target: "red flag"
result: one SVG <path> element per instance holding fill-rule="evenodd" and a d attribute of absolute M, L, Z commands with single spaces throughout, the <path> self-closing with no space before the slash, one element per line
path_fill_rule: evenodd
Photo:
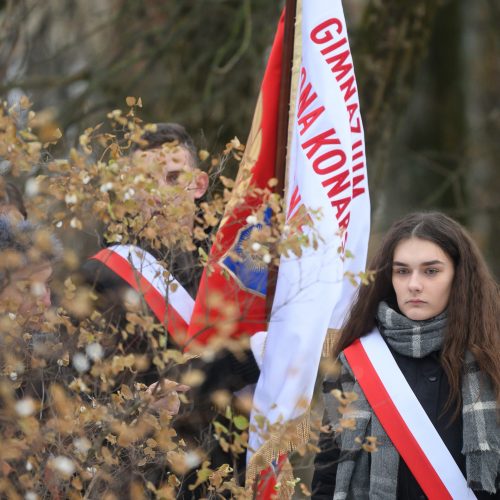
<path fill-rule="evenodd" d="M 266 328 L 266 310 L 267 266 L 252 260 L 241 248 L 242 243 L 258 225 L 249 216 L 262 205 L 262 199 L 250 194 L 241 199 L 236 199 L 251 188 L 266 188 L 270 179 L 274 177 L 277 144 L 278 118 L 284 27 L 284 17 L 282 14 L 279 24 L 263 80 L 248 141 L 233 195 L 237 201 L 230 202 L 210 253 L 209 262 L 209 272 L 205 269 L 200 284 L 188 333 L 188 343 L 193 340 L 205 344 L 221 327 L 234 338 L 244 334 L 252 334 Z M 233 258 L 234 254 L 239 255 L 237 259 Z"/>

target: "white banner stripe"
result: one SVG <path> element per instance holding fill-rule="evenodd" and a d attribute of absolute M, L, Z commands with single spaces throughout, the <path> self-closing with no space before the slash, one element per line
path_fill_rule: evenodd
<path fill-rule="evenodd" d="M 373 366 L 397 409 L 413 435 L 453 498 L 462 500 L 469 500 L 476 499 L 475 493 L 467 486 L 466 480 L 461 471 L 404 377 L 379 331 L 376 329 L 360 339 L 363 346 Z"/>
<path fill-rule="evenodd" d="M 340 327 L 356 290 L 346 275 L 355 276 L 365 268 L 370 222 L 370 210 L 363 131 L 356 83 L 341 0 L 315 0 L 298 2 L 301 27 L 297 32 L 301 39 L 301 54 L 293 56 L 298 68 L 297 96 L 289 126 L 287 177 L 287 220 L 294 228 L 294 215 L 307 213 L 314 224 L 314 230 L 305 225 L 301 228 L 304 239 L 318 234 L 318 244 L 303 248 L 300 257 L 292 254 L 281 256 L 272 310 L 261 371 L 255 394 L 251 422 L 261 413 L 271 424 L 301 417 L 312 397 L 325 336 L 329 326 Z M 251 432 L 249 438 L 249 456 L 263 444 L 264 439 L 255 432 Z M 342 258 L 342 252 L 348 250 L 355 258 Z M 313 215 L 318 208 L 322 217 Z"/>
<path fill-rule="evenodd" d="M 134 245 L 116 245 L 108 248 L 132 264 L 133 267 L 144 276 L 144 277 L 163 297 L 168 298 L 168 304 L 175 309 L 188 325 L 190 321 L 194 306 L 194 300 L 176 279 L 170 273 L 168 281 L 164 276 L 166 269 L 158 263 L 154 256 Z M 171 289 L 173 283 L 175 290 Z"/>

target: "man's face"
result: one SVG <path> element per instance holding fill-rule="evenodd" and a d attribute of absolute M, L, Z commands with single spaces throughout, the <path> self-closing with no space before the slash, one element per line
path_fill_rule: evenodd
<path fill-rule="evenodd" d="M 22 316 L 27 321 L 33 322 L 40 318 L 43 314 L 51 305 L 51 298 L 50 281 L 53 270 L 51 264 L 41 264 L 39 265 L 30 265 L 23 269 L 12 273 L 9 284 L 0 292 L 0 304 L 4 310 L 10 311 Z"/>
<path fill-rule="evenodd" d="M 158 182 L 159 187 L 175 186 L 184 187 L 189 196 L 193 201 L 203 196 L 206 191 L 208 184 L 208 177 L 206 173 L 201 171 L 194 166 L 194 161 L 189 150 L 182 146 L 174 146 L 171 144 L 166 144 L 161 147 L 143 151 L 136 151 L 133 156 L 133 160 L 146 167 Z"/>

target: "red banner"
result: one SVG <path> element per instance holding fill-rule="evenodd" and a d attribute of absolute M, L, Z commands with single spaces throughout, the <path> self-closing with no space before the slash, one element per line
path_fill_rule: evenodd
<path fill-rule="evenodd" d="M 253 119 L 252 127 L 234 190 L 235 202 L 230 202 L 209 257 L 209 270 L 204 270 L 196 299 L 192 318 L 188 331 L 188 344 L 192 341 L 206 344 L 218 331 L 232 337 L 238 337 L 245 334 L 250 335 L 258 331 L 266 329 L 266 310 L 267 266 L 252 259 L 241 249 L 241 245 L 253 230 L 258 230 L 260 226 L 250 217 L 254 211 L 262 206 L 262 199 L 251 195 L 252 188 L 266 188 L 274 173 L 277 143 L 278 113 L 280 89 L 284 26 L 284 18 L 282 14 L 279 24 L 261 87 L 261 91 Z M 251 193 L 239 200 L 242 193 Z M 235 253 L 239 258 L 233 258 Z"/>

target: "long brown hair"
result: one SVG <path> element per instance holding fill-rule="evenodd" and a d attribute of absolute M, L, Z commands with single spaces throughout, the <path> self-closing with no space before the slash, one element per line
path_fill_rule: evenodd
<path fill-rule="evenodd" d="M 392 263 L 395 248 L 400 241 L 414 237 L 430 241 L 436 244 L 452 258 L 455 268 L 454 279 L 447 309 L 447 324 L 441 356 L 441 362 L 449 381 L 451 389 L 446 408 L 455 402 L 457 411 L 461 404 L 461 393 L 460 386 L 466 349 L 471 351 L 483 372 L 491 378 L 498 402 L 500 402 L 500 359 L 499 314 L 499 289 L 488 268 L 478 248 L 462 226 L 442 213 L 432 212 L 428 213 L 412 213 L 394 223 L 385 236 L 369 267 L 376 272 L 373 284 L 361 287 L 344 325 L 334 353 L 335 357 L 355 340 L 371 331 L 374 327 L 378 304 L 383 300 L 392 304 L 396 303 L 395 293 L 392 284 Z"/>

